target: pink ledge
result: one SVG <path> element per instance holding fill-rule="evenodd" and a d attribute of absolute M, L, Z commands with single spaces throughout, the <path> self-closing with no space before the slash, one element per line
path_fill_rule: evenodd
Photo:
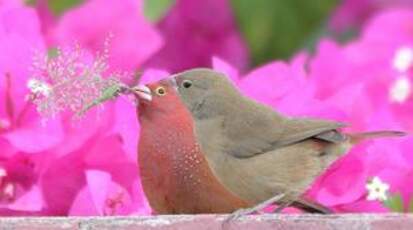
<path fill-rule="evenodd" d="M 197 230 L 206 229 L 303 229 L 307 230 L 312 229 L 327 230 L 331 229 L 338 230 L 351 229 L 355 230 L 362 229 L 380 230 L 389 229 L 413 229 L 413 215 L 403 214 L 356 214 L 334 215 L 265 215 L 245 216 L 235 220 L 227 221 L 227 216 L 223 215 L 176 215 L 154 216 L 114 217 L 71 217 L 67 218 L 61 217 L 20 217 L 0 218 L 0 229 L 6 229 L 10 230 L 19 229 L 41 230 L 46 229 L 63 229 L 86 230 L 116 229 L 125 230 L 156 229 L 179 229 L 186 230 L 193 229 Z"/>

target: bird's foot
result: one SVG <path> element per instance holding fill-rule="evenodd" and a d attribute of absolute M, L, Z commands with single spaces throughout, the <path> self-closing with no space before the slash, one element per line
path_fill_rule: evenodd
<path fill-rule="evenodd" d="M 260 213 L 261 211 L 262 210 L 272 204 L 282 199 L 285 195 L 286 194 L 280 194 L 278 195 L 273 197 L 253 207 L 249 208 L 247 208 L 239 209 L 234 212 L 228 216 L 224 222 L 228 222 L 232 220 L 238 219 L 238 218 L 243 216 L 248 215 L 255 213 Z"/>

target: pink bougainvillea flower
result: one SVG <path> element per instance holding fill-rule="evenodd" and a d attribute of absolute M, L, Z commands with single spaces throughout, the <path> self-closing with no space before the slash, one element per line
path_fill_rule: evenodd
<path fill-rule="evenodd" d="M 35 8 L 36 10 L 41 23 L 41 30 L 44 36 L 44 37 L 46 44 L 53 44 L 53 40 L 52 36 L 48 36 L 53 30 L 53 29 L 56 25 L 57 21 L 55 17 L 50 9 L 48 4 L 48 0 L 37 0 L 36 3 Z"/>
<path fill-rule="evenodd" d="M 378 206 L 365 207 L 351 206 L 350 204 L 354 203 L 365 202 L 367 193 L 365 186 L 369 179 L 378 176 L 386 181 L 392 187 L 391 192 L 395 191 L 399 192 L 408 188 L 409 184 L 403 184 L 405 173 L 412 167 L 405 164 L 398 148 L 400 140 L 392 139 L 381 139 L 383 140 L 367 141 L 356 146 L 343 158 L 334 163 L 314 184 L 311 190 L 306 194 L 315 199 L 319 202 L 330 207 L 339 212 L 343 211 L 348 212 L 353 211 L 367 211 L 374 212 L 382 210 L 384 208 L 371 208 Z M 356 208 L 358 209 L 350 209 L 352 207 Z"/>
<path fill-rule="evenodd" d="M 273 62 L 261 67 L 254 70 L 240 80 L 239 87 L 243 93 L 252 98 L 270 105 L 275 105 L 278 101 L 295 88 L 299 88 L 304 83 L 304 79 L 299 76 L 294 76 L 291 71 L 291 69 L 288 64 L 281 62 Z"/>
<path fill-rule="evenodd" d="M 343 0 L 339 5 L 332 14 L 332 17 L 330 21 L 330 28 L 338 32 L 343 32 L 348 29 L 362 26 L 364 22 L 373 16 L 378 12 L 382 10 L 397 7 L 404 7 L 408 8 L 413 6 L 412 1 L 408 0 Z"/>
<path fill-rule="evenodd" d="M 22 211 L 41 211 L 43 207 L 43 202 L 42 195 L 39 189 L 36 185 L 38 174 L 35 163 L 36 161 L 32 155 L 21 153 L 16 153 L 10 157 L 4 158 L 0 160 L 0 206 L 8 209 Z"/>
<path fill-rule="evenodd" d="M 357 97 L 357 100 L 363 98 L 364 102 L 355 104 L 356 106 L 362 104 L 361 110 L 358 109 L 353 111 L 364 111 L 362 117 L 369 119 L 367 114 L 373 114 L 378 110 L 387 110 L 392 111 L 399 121 L 403 123 L 405 128 L 410 130 L 412 126 L 412 122 L 409 118 L 413 103 L 411 90 L 413 54 L 411 40 L 413 36 L 407 28 L 413 26 L 412 22 L 413 15 L 410 11 L 404 10 L 392 10 L 379 15 L 371 20 L 361 35 L 361 39 L 350 43 L 348 45 L 341 47 L 331 41 L 323 42 L 319 45 L 317 53 L 311 62 L 310 81 L 314 81 L 314 84 L 318 86 L 317 97 L 331 101 L 338 99 L 334 94 L 337 88 L 355 87 L 359 87 L 360 95 L 365 95 L 362 97 Z M 396 35 L 391 40 L 382 34 L 391 34 Z M 347 95 L 343 95 L 341 103 L 350 99 Z M 356 118 L 354 123 L 359 123 L 363 121 Z"/>
<path fill-rule="evenodd" d="M 239 83 L 239 74 L 238 70 L 229 63 L 218 57 L 213 57 L 212 60 L 212 68 L 217 71 L 222 73 L 229 77 L 234 84 L 238 85 Z"/>
<path fill-rule="evenodd" d="M 139 127 L 136 121 L 136 106 L 125 96 L 121 96 L 117 101 L 105 103 L 102 108 L 98 107 L 90 111 L 79 121 L 73 121 L 65 113 L 63 119 L 65 130 L 65 144 L 54 148 L 54 155 L 53 164 L 48 166 L 41 178 L 41 186 L 47 194 L 57 194 L 46 196 L 47 212 L 57 215 L 124 215 L 132 213 L 149 213 L 140 184 L 136 161 L 137 140 L 139 132 Z M 122 192 L 108 192 L 107 203 L 116 202 L 112 205 L 96 203 L 94 184 L 88 180 L 85 172 L 90 169 L 96 169 L 106 172 L 102 174 L 97 173 L 95 179 L 99 181 L 99 175 L 103 175 L 101 179 L 110 187 L 115 187 Z M 150 70 L 145 72 L 141 78 L 142 82 L 157 80 L 168 75 L 165 71 Z M 113 182 L 108 183 L 105 177 L 109 173 Z M 65 180 L 59 180 L 60 175 L 64 175 Z M 67 167 L 73 167 L 69 175 Z M 57 200 L 59 197 L 67 197 L 63 200 Z"/>
<path fill-rule="evenodd" d="M 140 85 L 141 84 L 145 84 L 154 82 L 158 81 L 162 79 L 170 76 L 170 73 L 164 70 L 159 69 L 155 69 L 147 68 L 142 74 L 142 75 L 139 80 Z"/>
<path fill-rule="evenodd" d="M 96 168 L 110 174 L 113 183 L 123 189 L 129 205 L 116 210 L 115 214 L 148 213 L 148 207 L 145 202 L 139 182 L 135 161 L 129 158 L 125 152 L 131 152 L 133 147 L 129 147 L 122 142 L 134 139 L 135 147 L 137 134 L 125 135 L 124 129 L 117 129 L 118 125 L 124 117 L 120 115 L 126 105 L 121 104 L 119 113 L 114 113 L 115 103 L 109 103 L 102 108 L 95 109 L 89 112 L 79 121 L 73 121 L 70 115 L 64 113 L 46 121 L 38 114 L 34 105 L 26 99 L 30 88 L 45 96 L 50 96 L 47 92 L 48 88 L 43 88 L 34 79 L 30 70 L 33 55 L 44 50 L 43 40 L 38 19 L 34 10 L 20 5 L 0 5 L 0 51 L 9 55 L 0 55 L 0 195 L 0 203 L 1 215 L 68 215 L 78 194 L 87 184 L 87 170 Z M 132 118 L 122 122 L 124 126 L 131 127 L 137 123 Z M 82 203 L 80 209 L 85 209 L 88 204 L 93 204 L 93 198 Z M 116 191 L 109 190 L 107 199 L 115 199 Z M 131 104 L 130 114 L 134 116 L 135 110 Z M 99 212 L 89 212 L 88 215 L 99 215 Z"/>
<path fill-rule="evenodd" d="M 142 201 L 133 199 L 134 197 L 143 197 L 143 193 L 136 196 L 136 194 L 130 193 L 123 187 L 117 183 L 113 181 L 110 174 L 106 172 L 98 170 L 87 170 L 86 175 L 87 185 L 78 193 L 77 197 L 73 203 L 70 211 L 70 215 L 115 215 L 146 214 L 150 213 L 150 207 L 146 201 L 146 205 L 137 205 L 142 203 Z M 136 190 L 135 183 L 130 190 Z"/>
<path fill-rule="evenodd" d="M 370 88 L 375 97 L 371 99 L 376 102 L 375 105 L 385 103 L 404 125 L 409 130 L 413 130 L 413 123 L 411 116 L 413 109 L 412 83 L 413 77 L 413 34 L 409 28 L 413 28 L 413 11 L 404 9 L 397 9 L 384 12 L 371 20 L 371 21 L 366 27 L 362 37 L 361 48 L 365 47 L 369 44 L 369 50 L 373 52 L 372 56 L 383 60 L 377 64 L 382 63 L 381 74 L 377 74 L 379 80 L 378 83 L 372 83 Z M 388 38 L 382 34 L 392 34 L 392 38 Z"/>
<path fill-rule="evenodd" d="M 161 38 L 156 31 L 143 17 L 141 10 L 142 2 L 133 0 L 120 1 L 114 0 L 91 0 L 84 3 L 79 6 L 69 10 L 61 17 L 51 35 L 58 45 L 71 45 L 74 41 L 87 48 L 94 53 L 100 51 L 105 44 L 105 41 L 109 39 L 109 44 L 106 48 L 110 54 L 109 63 L 111 67 L 117 70 L 128 71 L 134 71 L 155 52 L 159 49 L 162 43 Z"/>
<path fill-rule="evenodd" d="M 413 53 L 411 47 L 411 39 L 413 35 L 408 28 L 413 28 L 411 10 L 395 10 L 385 12 L 372 19 L 361 35 L 361 39 L 352 42 L 344 46 L 339 46 L 332 42 L 322 42 L 319 46 L 318 51 L 310 63 L 309 73 L 309 81 L 317 87 L 316 97 L 330 104 L 335 104 L 344 112 L 345 116 L 343 120 L 352 125 L 346 130 L 350 131 L 377 130 L 390 129 L 407 131 L 412 130 L 411 113 L 413 107 L 411 91 Z M 354 149 L 363 165 L 359 169 L 361 174 L 352 178 L 356 186 L 338 190 L 332 188 L 342 185 L 342 178 L 348 178 L 351 174 L 347 173 L 337 174 L 327 171 L 322 178 L 331 178 L 330 182 L 326 179 L 321 187 L 317 187 L 317 183 L 313 188 L 318 194 L 318 198 L 327 204 L 331 204 L 338 211 L 385 211 L 384 207 L 378 204 L 372 205 L 366 203 L 361 178 L 380 176 L 388 182 L 393 191 L 402 192 L 406 203 L 408 199 L 408 190 L 410 185 L 405 183 L 407 175 L 411 175 L 412 165 L 406 165 L 401 155 L 409 155 L 408 150 L 397 144 L 404 139 L 380 139 L 367 146 L 367 149 L 358 151 Z M 354 165 L 342 163 L 340 167 L 347 169 Z M 392 38 L 386 38 L 385 34 L 392 34 Z"/>
<path fill-rule="evenodd" d="M 163 20 L 159 23 L 158 27 L 162 34 L 165 40 L 165 44 L 161 50 L 147 63 L 147 66 L 164 69 L 172 72 L 176 72 L 195 67 L 211 67 L 211 58 L 215 56 L 225 60 L 241 70 L 245 70 L 247 63 L 247 53 L 245 45 L 236 29 L 229 2 L 220 0 L 205 1 L 178 0 Z"/>
<path fill-rule="evenodd" d="M 399 178 L 400 184 L 399 182 L 398 187 L 393 188 L 393 191 L 397 192 L 401 192 L 405 204 L 409 204 L 409 202 L 413 202 L 413 188 L 411 185 L 413 182 L 413 154 L 411 154 L 411 150 L 413 146 L 413 138 L 410 136 L 400 142 L 400 150 L 402 157 L 401 162 L 402 160 L 405 164 L 403 170 L 400 171 L 401 176 Z"/>
<path fill-rule="evenodd" d="M 145 199 L 140 183 L 137 171 L 136 162 L 132 161 L 124 152 L 122 138 L 118 135 L 108 135 L 103 132 L 94 136 L 79 149 L 56 159 L 53 159 L 52 163 L 42 175 L 40 179 L 40 183 L 43 188 L 45 194 L 49 194 L 45 198 L 47 212 L 57 215 L 124 215 L 134 213 L 149 213 L 150 209 Z"/>
<path fill-rule="evenodd" d="M 340 111 L 326 103 L 320 100 L 315 98 L 316 88 L 309 80 L 305 68 L 308 59 L 306 54 L 299 54 L 288 63 L 279 61 L 272 62 L 253 70 L 244 76 L 238 78 L 238 73 L 232 69 L 222 61 L 214 60 L 214 69 L 227 74 L 243 93 L 248 96 L 272 107 L 278 111 L 291 116 L 315 116 L 334 119 L 343 117 Z"/>
<path fill-rule="evenodd" d="M 32 60 L 33 51 L 37 49 L 41 50 L 44 48 L 41 36 L 39 23 L 35 11 L 32 9 L 21 6 L 16 6 L 5 9 L 0 7 L 1 16 L 0 27 L 0 51 L 5 54 L 0 56 L 0 114 L 0 138 L 4 138 L 19 150 L 29 152 L 41 151 L 57 144 L 61 140 L 62 135 L 59 123 L 52 120 L 46 124 L 42 124 L 39 117 L 35 112 L 34 108 L 29 101 L 25 100 L 26 96 L 29 91 L 26 86 L 28 80 L 30 64 Z"/>
<path fill-rule="evenodd" d="M 366 24 L 360 38 L 343 46 L 327 39 L 320 42 L 312 58 L 301 52 L 288 62 L 273 61 L 242 76 L 246 61 L 245 47 L 235 29 L 228 2 L 215 0 L 206 4 L 179 0 L 159 26 L 166 40 L 165 46 L 146 65 L 163 69 L 146 69 L 138 82 L 145 84 L 169 76 L 169 72 L 197 66 L 212 66 L 215 70 L 225 73 L 243 93 L 270 106 L 286 115 L 318 117 L 336 120 L 351 125 L 344 131 L 353 132 L 387 129 L 413 131 L 413 100 L 411 85 L 413 78 L 413 13 L 409 10 L 396 9 L 379 15 Z M 44 122 L 25 98 L 30 89 L 47 98 L 52 94 L 53 81 L 31 75 L 28 69 L 32 62 L 33 50 L 46 51 L 38 18 L 33 10 L 16 2 L 0 6 L 0 52 L 9 54 L 0 56 L 0 215 L 116 215 L 149 214 L 151 210 L 145 198 L 140 184 L 136 152 L 140 128 L 136 118 L 136 107 L 126 95 L 91 110 L 80 120 L 74 122 L 70 115 L 64 112 Z M 317 179 L 306 195 L 338 212 L 383 212 L 387 210 L 378 201 L 367 201 L 365 185 L 370 178 L 377 176 L 390 185 L 390 192 L 400 192 L 405 202 L 412 198 L 413 159 L 410 153 L 413 138 L 370 140 L 354 147 L 348 154 L 337 161 Z M 140 15 L 141 1 L 90 0 L 68 11 L 56 24 L 49 24 L 51 38 L 58 44 L 72 44 L 76 41 L 89 49 L 83 64 L 94 63 L 97 57 L 91 55 L 102 49 L 107 38 L 112 33 L 112 41 L 107 45 L 111 69 L 134 70 L 149 59 L 161 46 L 160 38 L 150 25 Z M 78 86 L 87 91 L 90 85 Z M 68 89 L 75 94 L 82 90 Z M 59 77 L 70 77 L 65 73 Z"/>
<path fill-rule="evenodd" d="M 397 48 L 391 45 L 412 45 L 413 41 L 412 43 L 411 21 L 413 17 L 413 11 L 409 8 L 396 8 L 396 9 L 384 11 L 373 18 L 367 23 L 363 31 L 361 38 L 370 42 L 384 42 L 391 48 Z M 394 35 L 390 37 L 383 34 L 391 34 Z"/>

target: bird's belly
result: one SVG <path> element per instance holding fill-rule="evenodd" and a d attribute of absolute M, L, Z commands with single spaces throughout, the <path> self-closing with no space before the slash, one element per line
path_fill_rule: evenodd
<path fill-rule="evenodd" d="M 325 168 L 331 161 L 326 161 L 319 156 L 321 146 L 311 140 L 258 155 L 250 158 L 234 158 L 227 154 L 220 152 L 210 152 L 209 159 L 213 171 L 225 186 L 231 191 L 243 199 L 248 201 L 253 204 L 257 204 L 277 195 L 284 194 L 287 199 L 295 199 L 303 193 L 311 183 Z M 214 166 L 213 162 L 218 162 Z"/>
<path fill-rule="evenodd" d="M 152 148 L 157 145 L 149 144 L 142 140 L 139 146 L 139 163 L 143 188 L 151 206 L 156 212 L 161 214 L 182 213 L 228 213 L 240 208 L 247 207 L 247 203 L 223 187 L 221 183 L 214 177 L 203 155 L 199 151 L 199 146 L 191 146 L 186 148 L 182 146 L 178 149 L 173 150 L 162 148 Z"/>

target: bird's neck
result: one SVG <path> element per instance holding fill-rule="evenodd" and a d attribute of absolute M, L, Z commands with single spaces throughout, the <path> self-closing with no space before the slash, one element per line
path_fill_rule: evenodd
<path fill-rule="evenodd" d="M 197 145 L 194 130 L 193 120 L 188 110 L 178 105 L 175 110 L 172 112 L 165 113 L 164 111 L 149 111 L 141 114 L 139 117 L 141 127 L 140 138 L 140 147 L 145 146 L 148 148 L 155 147 L 157 154 L 154 154 L 154 151 L 143 151 L 138 154 L 152 154 L 152 157 L 159 157 L 175 161 L 185 157 L 185 155 L 189 154 L 189 151 L 176 151 L 180 149 L 185 150 L 193 148 Z"/>

